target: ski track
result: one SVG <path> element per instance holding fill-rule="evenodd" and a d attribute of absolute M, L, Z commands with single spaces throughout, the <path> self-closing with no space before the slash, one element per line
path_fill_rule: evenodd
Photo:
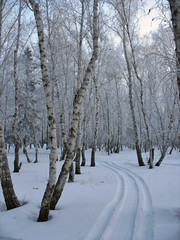
<path fill-rule="evenodd" d="M 113 219 L 113 216 L 115 216 L 117 211 L 117 207 L 121 205 L 120 204 L 121 202 L 123 206 L 125 191 L 125 185 L 124 178 L 117 172 L 119 171 L 114 170 L 116 178 L 117 178 L 117 188 L 113 198 L 112 199 L 106 206 L 103 211 L 100 215 L 92 228 L 86 237 L 85 240 L 101 240 L 103 239 L 102 236 L 105 230 L 109 224 L 110 223 L 110 219 Z M 109 227 L 109 231 L 111 228 L 112 227 Z"/>
<path fill-rule="evenodd" d="M 101 160 L 100 164 L 109 169 L 116 175 L 117 179 L 117 187 L 116 192 L 112 200 L 107 204 L 105 208 L 101 214 L 98 218 L 85 240 L 138 240 L 154 240 L 153 225 L 154 218 L 153 215 L 152 199 L 148 187 L 142 178 L 133 172 L 112 162 L 102 162 Z"/>

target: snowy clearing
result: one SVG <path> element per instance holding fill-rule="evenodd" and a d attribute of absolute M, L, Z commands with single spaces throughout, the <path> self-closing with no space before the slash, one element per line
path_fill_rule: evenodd
<path fill-rule="evenodd" d="M 38 216 L 40 205 L 47 181 L 48 177 L 48 157 L 49 151 L 44 150 L 40 150 L 39 155 L 39 163 L 35 164 L 26 162 L 25 156 L 21 154 L 20 159 L 23 163 L 22 168 L 19 173 L 12 173 L 13 165 L 13 150 L 11 150 L 8 156 L 14 188 L 19 200 L 26 204 L 10 211 L 6 211 L 1 188 L 0 191 L 0 240 L 61 240 L 126 240 L 179 240 L 180 232 L 180 154 L 174 150 L 173 155 L 167 155 L 161 166 L 149 170 L 147 166 L 143 167 L 138 167 L 135 151 L 129 150 L 125 150 L 119 154 L 113 154 L 109 156 L 104 152 L 96 152 L 96 167 L 89 167 L 90 163 L 90 151 L 86 151 L 87 165 L 81 168 L 82 175 L 75 175 L 75 183 L 67 183 L 62 196 L 55 210 L 50 212 L 50 221 L 42 223 L 35 222 Z M 60 170 L 63 162 L 57 162 L 57 174 Z M 155 151 L 155 159 L 158 159 L 159 152 Z M 144 160 L 148 159 L 148 154 L 143 154 Z M 30 155 L 33 161 L 33 150 L 30 150 Z"/>

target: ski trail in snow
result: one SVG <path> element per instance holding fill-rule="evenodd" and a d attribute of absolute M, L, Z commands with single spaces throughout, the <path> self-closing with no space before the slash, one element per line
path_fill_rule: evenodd
<path fill-rule="evenodd" d="M 112 165 L 108 163 L 104 164 L 114 172 L 123 177 L 125 184 L 125 192 L 123 202 L 124 202 L 123 207 L 120 202 L 116 207 L 116 211 L 110 219 L 109 217 L 109 222 L 104 231 L 100 239 L 103 240 L 114 240 L 119 239 L 117 240 L 133 239 L 133 235 L 135 226 L 136 215 L 136 211 L 138 207 L 139 198 L 137 186 L 135 181 L 132 179 L 128 177 L 123 173 L 119 171 L 117 167 L 116 168 Z M 133 202 L 132 199 L 132 195 L 133 197 Z"/>
<path fill-rule="evenodd" d="M 146 184 L 142 178 L 136 174 L 112 162 L 101 162 L 102 165 L 111 169 L 121 183 L 122 184 L 118 183 L 116 194 L 110 202 L 106 207 L 87 236 L 86 240 L 137 240 L 154 240 L 153 227 L 153 214 L 152 201 L 150 193 L 148 188 Z"/>
<path fill-rule="evenodd" d="M 138 190 L 139 198 L 138 209 L 137 209 L 135 226 L 134 231 L 133 238 L 131 238 L 135 240 L 138 239 L 143 239 L 150 240 L 154 239 L 153 224 L 154 220 L 154 216 L 153 211 L 151 194 L 147 185 L 141 177 L 135 173 L 125 168 L 114 163 L 112 163 L 113 167 L 122 171 L 128 175 L 136 182 Z"/>
<path fill-rule="evenodd" d="M 100 215 L 96 221 L 94 225 L 86 237 L 85 240 L 98 240 L 102 239 L 101 237 L 104 232 L 104 231 L 109 223 L 109 219 L 113 218 L 113 215 L 115 215 L 117 211 L 117 206 L 119 206 L 121 202 L 122 206 L 124 202 L 125 188 L 125 184 L 124 180 L 121 175 L 117 172 L 115 176 L 116 176 L 117 180 L 117 188 L 115 194 L 112 199 L 106 206 L 103 211 Z"/>

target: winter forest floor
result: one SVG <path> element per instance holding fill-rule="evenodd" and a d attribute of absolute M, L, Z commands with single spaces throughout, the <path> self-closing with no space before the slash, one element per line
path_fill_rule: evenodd
<path fill-rule="evenodd" d="M 41 223 L 36 222 L 38 215 L 40 205 L 47 181 L 48 177 L 48 160 L 49 150 L 39 150 L 39 163 L 26 163 L 25 155 L 21 154 L 20 159 L 23 163 L 22 167 L 19 173 L 12 173 L 14 155 L 12 148 L 8 156 L 11 173 L 15 191 L 19 199 L 25 204 L 18 208 L 6 212 L 2 191 L 0 187 L 0 240 L 126 240 L 180 240 L 180 155 L 175 149 L 171 155 L 167 155 L 161 166 L 149 170 L 148 166 L 142 167 L 138 167 L 135 151 L 126 149 L 118 154 L 113 154 L 109 156 L 104 152 L 96 152 L 96 167 L 89 167 L 90 163 L 90 150 L 86 151 L 86 157 L 87 161 L 86 166 L 81 168 L 82 175 L 75 175 L 75 183 L 66 183 L 62 197 L 57 205 L 56 210 L 50 212 L 50 221 Z M 57 161 L 57 174 L 60 170 L 63 162 Z M 143 153 L 145 163 L 148 158 L 148 153 Z M 159 152 L 155 150 L 155 159 L 158 160 Z M 30 150 L 30 155 L 33 161 L 33 150 Z"/>

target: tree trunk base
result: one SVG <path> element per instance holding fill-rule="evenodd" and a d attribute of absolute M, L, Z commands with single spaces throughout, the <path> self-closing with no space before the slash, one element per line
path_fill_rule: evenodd
<path fill-rule="evenodd" d="M 14 168 L 13 172 L 15 173 L 19 173 L 19 171 L 22 165 L 22 162 L 20 162 L 20 164 Z"/>
<path fill-rule="evenodd" d="M 94 167 L 95 167 L 95 150 L 96 149 L 92 148 L 91 157 L 91 165 L 89 166 Z"/>
<path fill-rule="evenodd" d="M 60 161 L 66 160 L 65 159 L 66 154 L 67 150 L 67 149 L 68 148 L 64 147 L 60 157 Z"/>
<path fill-rule="evenodd" d="M 81 174 L 80 163 L 80 161 L 81 149 L 79 148 L 78 147 L 76 156 L 75 161 L 76 162 L 75 169 L 75 174 Z"/>
<path fill-rule="evenodd" d="M 82 161 L 81 166 L 85 166 L 86 162 L 85 151 L 84 150 L 84 146 L 82 149 Z"/>
<path fill-rule="evenodd" d="M 37 220 L 37 222 L 44 222 L 48 221 L 49 217 L 48 218 L 49 214 L 49 209 L 42 209 L 44 210 L 40 210 L 40 212 L 39 216 Z"/>
<path fill-rule="evenodd" d="M 69 172 L 69 175 L 68 182 L 74 182 L 74 167 L 72 162 Z"/>

